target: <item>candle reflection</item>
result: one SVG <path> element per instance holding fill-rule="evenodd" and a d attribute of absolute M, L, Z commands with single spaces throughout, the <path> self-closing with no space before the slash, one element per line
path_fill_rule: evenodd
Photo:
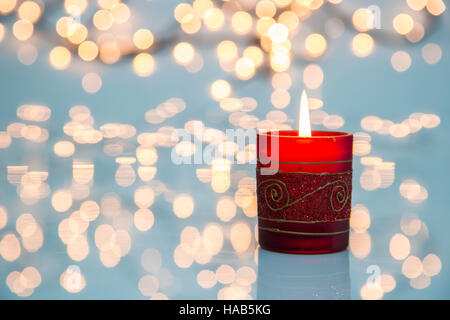
<path fill-rule="evenodd" d="M 348 250 L 332 254 L 318 255 L 296 255 L 276 253 L 260 249 L 258 249 L 258 268 L 257 299 L 325 299 L 350 299 L 350 284 L 349 261 Z"/>

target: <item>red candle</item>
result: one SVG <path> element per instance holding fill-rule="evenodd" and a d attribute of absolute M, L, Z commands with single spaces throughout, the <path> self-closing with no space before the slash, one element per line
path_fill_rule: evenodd
<path fill-rule="evenodd" d="M 326 253 L 344 250 L 348 245 L 352 182 L 352 156 L 353 134 L 339 132 L 309 131 L 309 122 L 306 95 L 302 95 L 301 121 L 307 120 L 306 130 L 301 123 L 299 131 L 274 131 L 257 134 L 257 187 L 259 242 L 261 247 L 268 250 L 292 253 Z"/>

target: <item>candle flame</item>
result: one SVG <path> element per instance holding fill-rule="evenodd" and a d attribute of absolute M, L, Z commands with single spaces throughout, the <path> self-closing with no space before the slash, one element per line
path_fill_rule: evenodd
<path fill-rule="evenodd" d="M 310 137 L 311 135 L 311 131 L 310 120 L 309 115 L 308 100 L 305 90 L 304 89 L 301 95 L 300 107 L 299 118 L 299 126 L 298 135 L 301 137 Z"/>

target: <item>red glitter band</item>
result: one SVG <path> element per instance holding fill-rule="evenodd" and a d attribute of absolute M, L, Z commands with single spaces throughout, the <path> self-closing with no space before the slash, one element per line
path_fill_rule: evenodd
<path fill-rule="evenodd" d="M 271 175 L 262 175 L 258 167 L 257 176 L 258 216 L 263 218 L 312 222 L 316 221 L 323 222 L 333 222 L 341 220 L 346 220 L 350 217 L 351 205 L 352 171 L 337 173 L 323 173 L 319 174 L 304 172 L 300 173 L 284 172 L 278 172 Z"/>

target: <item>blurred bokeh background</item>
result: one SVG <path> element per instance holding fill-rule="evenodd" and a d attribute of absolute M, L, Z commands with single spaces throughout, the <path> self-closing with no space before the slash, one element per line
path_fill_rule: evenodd
<path fill-rule="evenodd" d="M 357 1 L 353 0 L 199 0 L 183 2 L 168 0 L 53 0 L 0 0 L 0 297 L 4 299 L 148 299 L 321 299 L 338 298 L 369 299 L 450 299 L 448 187 L 449 139 L 449 14 L 444 0 Z M 355 134 L 353 192 L 350 243 L 348 251 L 330 255 L 314 256 L 292 256 L 261 251 L 257 246 L 254 158 L 255 145 L 250 143 L 240 151 L 232 141 L 225 141 L 225 129 L 296 129 L 300 92 L 307 89 L 313 129 L 349 131 Z M 182 128 L 205 146 L 215 146 L 218 160 L 211 164 L 173 164 L 171 153 L 188 159 L 199 149 L 191 142 L 171 140 L 172 132 Z M 220 159 L 228 156 L 247 163 L 234 165 Z"/>

